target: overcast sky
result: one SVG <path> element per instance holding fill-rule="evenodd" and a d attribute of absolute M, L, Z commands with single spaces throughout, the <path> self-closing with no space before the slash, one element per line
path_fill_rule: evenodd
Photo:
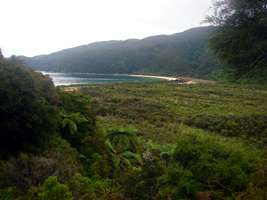
<path fill-rule="evenodd" d="M 200 26 L 200 24 L 209 10 L 212 0 L 0 0 L 0 46 L 5 56 L 10 56 L 11 54 L 31 56 L 50 53 L 56 51 L 66 48 L 82 45 L 97 41 L 114 40 L 120 40 L 132 38 L 142 38 L 153 35 L 164 34 L 170 34 L 183 31 L 192 27 Z"/>

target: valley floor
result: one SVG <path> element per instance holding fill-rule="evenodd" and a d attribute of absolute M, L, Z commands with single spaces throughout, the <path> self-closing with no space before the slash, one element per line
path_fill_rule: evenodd
<path fill-rule="evenodd" d="M 159 82 L 157 83 L 139 83 L 87 86 L 79 88 L 81 92 L 90 95 L 92 98 L 99 121 L 102 127 L 109 128 L 122 125 L 134 126 L 138 129 L 140 134 L 146 138 L 161 142 L 173 142 L 181 130 L 181 125 L 193 128 L 198 128 L 229 137 L 240 137 L 255 141 L 261 144 L 265 144 L 267 140 L 266 131 L 267 117 L 267 89 L 257 86 L 248 86 L 212 84 L 179 85 L 175 82 Z"/>
<path fill-rule="evenodd" d="M 119 162 L 121 169 L 113 179 L 116 183 L 117 194 L 122 195 L 126 199 L 141 200 L 187 199 L 205 200 L 216 199 L 265 200 L 267 196 L 266 190 L 267 184 L 267 156 L 266 152 L 267 142 L 267 88 L 261 86 L 225 84 L 188 84 L 182 85 L 172 81 L 147 83 L 131 83 L 104 85 L 92 85 L 69 88 L 70 93 L 80 92 L 91 97 L 91 108 L 97 115 L 97 130 L 103 134 L 106 139 L 117 134 L 116 145 L 120 147 L 125 147 L 126 152 L 111 150 L 120 156 Z M 133 168 L 123 164 L 121 153 L 129 160 L 125 163 L 132 163 Z"/>

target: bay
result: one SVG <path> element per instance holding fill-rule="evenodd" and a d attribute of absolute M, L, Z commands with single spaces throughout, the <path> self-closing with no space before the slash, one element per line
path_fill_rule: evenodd
<path fill-rule="evenodd" d="M 49 72 L 41 71 L 42 74 L 50 76 L 55 86 L 66 86 L 71 85 L 92 84 L 109 84 L 114 83 L 135 82 L 145 82 L 158 80 L 160 78 L 154 77 L 138 76 L 123 74 L 105 74 L 85 73 L 61 73 Z"/>

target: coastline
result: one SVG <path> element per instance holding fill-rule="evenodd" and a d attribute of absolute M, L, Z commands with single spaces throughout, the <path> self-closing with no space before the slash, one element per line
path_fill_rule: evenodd
<path fill-rule="evenodd" d="M 162 76 L 147 75 L 142 75 L 128 74 L 129 76 L 136 77 L 150 78 L 165 79 L 163 80 L 174 81 L 178 79 L 174 77 Z"/>
<path fill-rule="evenodd" d="M 73 74 L 88 74 L 105 75 L 124 75 L 134 77 L 152 78 L 161 79 L 172 81 L 176 80 L 178 79 L 174 77 L 164 76 L 151 75 L 137 74 L 118 74 L 114 73 L 114 74 L 96 73 L 70 73 Z M 56 74 L 68 74 L 65 72 L 57 72 L 41 71 L 36 71 L 42 73 L 43 75 Z"/>
<path fill-rule="evenodd" d="M 214 84 L 217 82 L 215 81 L 209 80 L 199 79 L 188 77 L 176 76 L 178 77 L 166 76 L 154 75 L 136 74 L 107 74 L 89 73 L 69 73 L 71 74 L 83 74 L 100 75 L 119 76 L 126 76 L 131 77 L 142 78 L 159 79 L 169 81 L 174 81 L 178 84 L 184 84 L 188 85 L 193 84 Z M 61 84 L 63 83 L 57 84 L 56 82 L 52 76 L 50 76 L 56 86 L 66 86 L 81 85 L 85 85 L 89 84 L 89 82 L 87 83 L 76 83 Z M 61 74 L 61 73 L 55 72 L 38 71 L 41 73 L 45 75 L 53 75 Z M 62 73 L 64 75 L 65 74 L 69 74 L 67 73 Z M 104 84 L 108 84 L 108 82 L 106 83 L 102 83 Z M 81 77 L 77 77 L 80 78 L 81 80 Z M 98 82 L 94 83 L 97 84 L 97 83 Z"/>

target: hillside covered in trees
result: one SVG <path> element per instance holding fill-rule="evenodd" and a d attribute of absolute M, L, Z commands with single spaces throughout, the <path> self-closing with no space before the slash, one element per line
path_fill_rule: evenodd
<path fill-rule="evenodd" d="M 150 73 L 155 74 L 197 76 L 204 76 L 215 70 L 221 68 L 216 59 L 207 48 L 209 39 L 216 28 L 214 27 L 199 27 L 184 32 L 171 35 L 163 35 L 150 37 L 140 40 L 134 39 L 123 41 L 115 41 L 99 42 L 57 52 L 47 55 L 43 55 L 30 58 L 20 57 L 23 61 L 34 69 L 39 70 L 58 72 L 76 72 L 99 73 Z"/>

